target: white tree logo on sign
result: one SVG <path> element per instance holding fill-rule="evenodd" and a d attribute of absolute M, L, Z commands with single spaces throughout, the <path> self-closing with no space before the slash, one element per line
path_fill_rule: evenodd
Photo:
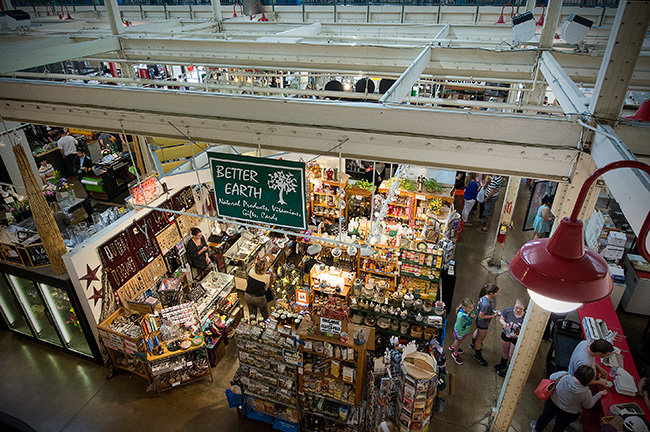
<path fill-rule="evenodd" d="M 284 193 L 288 193 L 295 192 L 298 186 L 297 181 L 293 174 L 282 171 L 276 171 L 268 176 L 268 185 L 270 189 L 275 190 L 279 190 L 279 204 L 285 205 L 288 204 L 284 201 L 283 196 Z"/>

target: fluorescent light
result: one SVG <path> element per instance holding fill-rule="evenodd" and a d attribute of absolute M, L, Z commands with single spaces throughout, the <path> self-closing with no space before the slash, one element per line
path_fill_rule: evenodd
<path fill-rule="evenodd" d="M 20 285 L 17 281 L 16 277 L 10 274 L 10 279 L 21 302 L 27 314 L 37 333 L 40 334 L 42 330 L 40 324 L 36 319 L 32 312 L 31 307 L 24 294 L 20 287 Z"/>
<path fill-rule="evenodd" d="M 47 286 L 39 282 L 39 286 L 54 317 L 58 325 L 59 329 L 61 329 L 62 334 L 67 345 L 71 342 L 71 337 L 65 324 L 61 319 L 60 314 L 55 303 Z"/>
<path fill-rule="evenodd" d="M 16 320 L 8 306 L 5 302 L 4 297 L 0 295 L 0 307 L 2 310 L 10 325 L 14 324 Z"/>

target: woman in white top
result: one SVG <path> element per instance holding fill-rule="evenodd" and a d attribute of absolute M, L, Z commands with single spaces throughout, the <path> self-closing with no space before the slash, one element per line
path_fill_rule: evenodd
<path fill-rule="evenodd" d="M 580 365 L 572 376 L 563 371 L 552 374 L 549 378 L 557 381 L 555 390 L 549 399 L 545 402 L 544 409 L 537 421 L 532 421 L 530 425 L 533 432 L 541 432 L 555 418 L 554 426 L 552 432 L 563 432 L 567 426 L 579 418 L 582 408 L 588 409 L 592 408 L 599 399 L 608 392 L 604 390 L 592 395 L 588 386 L 595 376 L 595 372 L 593 368 L 587 365 Z"/>

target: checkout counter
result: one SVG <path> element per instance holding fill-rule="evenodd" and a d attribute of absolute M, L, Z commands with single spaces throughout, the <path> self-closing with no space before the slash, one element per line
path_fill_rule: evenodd
<path fill-rule="evenodd" d="M 84 177 L 81 182 L 90 193 L 93 199 L 107 201 L 112 199 L 128 190 L 128 184 L 136 178 L 129 170 L 132 165 L 130 153 L 124 152 L 117 157 L 103 158 L 93 166 L 93 173 Z"/>

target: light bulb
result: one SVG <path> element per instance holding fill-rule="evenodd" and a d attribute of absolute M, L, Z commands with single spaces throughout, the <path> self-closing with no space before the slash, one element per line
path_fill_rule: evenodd
<path fill-rule="evenodd" d="M 580 307 L 583 303 L 575 303 L 562 301 L 553 299 L 539 294 L 534 292 L 535 291 L 527 290 L 530 297 L 535 303 L 546 310 L 557 313 L 566 313 L 574 310 Z"/>

